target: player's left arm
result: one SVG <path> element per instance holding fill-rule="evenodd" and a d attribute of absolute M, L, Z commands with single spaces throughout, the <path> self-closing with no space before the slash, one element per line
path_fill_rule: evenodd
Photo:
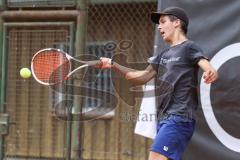
<path fill-rule="evenodd" d="M 218 74 L 217 72 L 209 62 L 207 59 L 200 59 L 198 62 L 199 67 L 204 71 L 203 74 L 204 82 L 208 84 L 211 83 L 215 82 L 218 78 Z"/>

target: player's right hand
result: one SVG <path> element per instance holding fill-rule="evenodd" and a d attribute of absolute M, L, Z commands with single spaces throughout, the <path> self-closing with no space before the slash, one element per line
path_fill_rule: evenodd
<path fill-rule="evenodd" d="M 100 68 L 103 69 L 111 69 L 112 67 L 111 61 L 112 61 L 110 58 L 102 57 L 101 56 L 100 60 L 102 64 L 101 64 Z"/>

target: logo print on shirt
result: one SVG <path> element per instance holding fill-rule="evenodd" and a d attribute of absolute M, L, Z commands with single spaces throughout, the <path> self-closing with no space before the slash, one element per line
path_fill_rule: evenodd
<path fill-rule="evenodd" d="M 168 147 L 166 146 L 164 146 L 163 149 L 164 151 L 168 151 Z"/>
<path fill-rule="evenodd" d="M 174 57 L 170 58 L 166 59 L 168 58 L 161 58 L 160 62 L 163 64 L 166 64 L 171 62 L 175 62 L 179 61 L 181 57 Z"/>

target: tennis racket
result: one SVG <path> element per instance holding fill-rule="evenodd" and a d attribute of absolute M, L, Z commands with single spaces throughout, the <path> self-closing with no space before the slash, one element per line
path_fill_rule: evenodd
<path fill-rule="evenodd" d="M 41 84 L 46 85 L 52 85 L 60 83 L 68 79 L 72 74 L 81 69 L 88 67 L 88 66 L 101 65 L 101 61 L 99 60 L 88 61 L 84 61 L 74 58 L 65 52 L 59 49 L 51 48 L 45 48 L 47 49 L 38 50 L 40 51 L 36 52 L 31 61 L 31 68 L 32 74 L 35 80 Z M 72 61 L 73 61 L 77 62 L 82 64 L 74 69 L 72 69 Z"/>

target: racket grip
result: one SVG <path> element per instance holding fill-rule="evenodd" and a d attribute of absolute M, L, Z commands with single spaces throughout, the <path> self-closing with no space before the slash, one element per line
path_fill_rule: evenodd
<path fill-rule="evenodd" d="M 100 58 L 101 64 L 100 68 L 103 69 L 108 69 L 112 68 L 112 61 L 113 63 L 112 59 L 103 57 Z"/>
<path fill-rule="evenodd" d="M 85 63 L 89 66 L 90 66 L 98 68 L 98 66 L 101 66 L 102 62 L 101 60 L 92 60 L 94 61 L 89 61 Z"/>
<path fill-rule="evenodd" d="M 108 62 L 109 64 L 113 65 L 113 63 L 112 59 L 109 59 Z"/>

